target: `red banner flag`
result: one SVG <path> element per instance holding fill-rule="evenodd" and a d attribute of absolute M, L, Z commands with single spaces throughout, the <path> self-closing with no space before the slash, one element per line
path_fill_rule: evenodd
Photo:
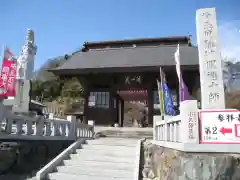
<path fill-rule="evenodd" d="M 12 60 L 13 56 L 14 56 L 6 46 L 4 49 L 4 55 L 3 59 Z"/>
<path fill-rule="evenodd" d="M 2 69 L 0 79 L 0 96 L 4 97 L 15 96 L 16 94 L 16 88 L 15 90 L 16 84 L 16 62 L 12 61 L 13 55 L 7 48 L 5 48 L 4 53 L 4 57 L 2 63 Z"/>

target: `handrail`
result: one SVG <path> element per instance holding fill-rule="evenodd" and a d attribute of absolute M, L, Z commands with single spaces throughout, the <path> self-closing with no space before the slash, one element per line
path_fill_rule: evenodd
<path fill-rule="evenodd" d="M 136 154 L 135 169 L 134 176 L 134 180 L 139 180 L 140 171 L 141 157 L 140 159 L 141 155 L 141 147 L 142 143 L 144 140 L 145 139 L 142 139 L 138 140 L 138 141 L 136 149 Z"/>
<path fill-rule="evenodd" d="M 77 150 L 76 149 L 80 147 L 85 141 L 86 140 L 82 139 L 80 140 L 75 142 L 68 147 L 68 148 L 63 151 L 57 156 L 46 165 L 40 170 L 36 173 L 36 180 L 41 180 L 45 178 L 46 178 L 47 174 L 53 172 L 56 166 L 57 166 L 64 160 L 68 158 L 69 154 L 73 153 Z"/>
<path fill-rule="evenodd" d="M 180 120 L 180 115 L 176 115 L 178 116 L 165 116 L 164 118 L 165 120 L 164 120 L 160 119 L 156 121 L 155 125 L 157 126 L 160 125 L 165 124 L 165 121 L 168 123 L 170 123 L 175 122 Z"/>

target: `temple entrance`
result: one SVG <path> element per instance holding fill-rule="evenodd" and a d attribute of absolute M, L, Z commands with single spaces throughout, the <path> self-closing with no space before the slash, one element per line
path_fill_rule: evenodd
<path fill-rule="evenodd" d="M 117 91 L 117 93 L 120 98 L 119 104 L 118 107 L 118 119 L 120 126 L 129 127 L 143 127 L 147 126 L 148 122 L 148 101 L 147 90 L 145 89 L 130 89 L 126 90 L 121 90 Z"/>

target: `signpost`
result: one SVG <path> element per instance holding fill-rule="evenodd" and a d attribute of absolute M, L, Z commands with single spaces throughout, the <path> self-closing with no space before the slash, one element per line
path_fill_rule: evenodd
<path fill-rule="evenodd" d="M 200 111 L 200 143 L 203 144 L 233 144 L 240 143 L 240 111 L 238 110 L 229 110 L 225 109 L 227 110 L 212 110 L 214 111 L 204 110 Z"/>

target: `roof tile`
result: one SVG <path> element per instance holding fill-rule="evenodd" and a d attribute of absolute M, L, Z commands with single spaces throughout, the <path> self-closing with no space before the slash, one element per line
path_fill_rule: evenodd
<path fill-rule="evenodd" d="M 56 69 L 57 70 L 85 69 L 94 68 L 102 68 L 125 67 L 136 67 L 159 66 L 168 66 L 175 65 L 174 54 L 176 50 L 176 46 L 156 46 L 154 47 L 144 47 L 126 48 L 108 49 L 96 50 L 92 50 L 85 52 L 79 52 L 73 55 L 61 66 Z M 198 58 L 198 49 L 195 47 L 184 46 L 180 46 L 181 65 L 199 65 Z"/>

